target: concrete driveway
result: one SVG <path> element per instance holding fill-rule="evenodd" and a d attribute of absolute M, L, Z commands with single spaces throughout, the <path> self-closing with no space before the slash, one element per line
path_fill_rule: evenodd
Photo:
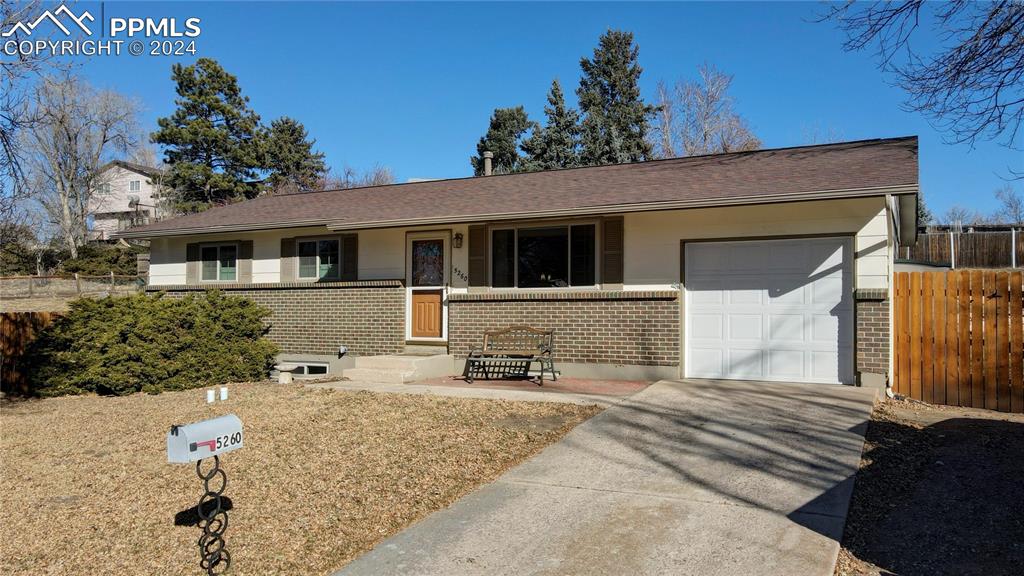
<path fill-rule="evenodd" d="M 659 382 L 580 425 L 560 441 L 498 479 L 392 537 L 341 570 L 338 575 L 688 575 L 832 575 L 865 432 L 875 391 L 844 386 L 688 380 Z"/>

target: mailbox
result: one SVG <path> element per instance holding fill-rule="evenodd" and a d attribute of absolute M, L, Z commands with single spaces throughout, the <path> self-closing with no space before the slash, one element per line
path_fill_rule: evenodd
<path fill-rule="evenodd" d="M 231 414 L 185 425 L 173 425 L 167 435 L 167 455 L 169 463 L 188 463 L 230 452 L 243 447 L 243 438 L 242 423 L 237 416 Z"/>

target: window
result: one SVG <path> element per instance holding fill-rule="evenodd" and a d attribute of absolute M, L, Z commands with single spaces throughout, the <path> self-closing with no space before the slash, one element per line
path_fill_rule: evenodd
<path fill-rule="evenodd" d="M 321 376 L 329 374 L 329 366 L 327 363 L 305 362 L 300 363 L 294 362 L 287 362 L 289 363 L 297 365 L 297 369 L 293 371 L 293 375 L 298 376 Z"/>
<path fill-rule="evenodd" d="M 338 239 L 323 239 L 319 240 L 307 240 L 298 242 L 299 278 L 304 279 L 315 279 L 336 278 L 340 277 L 340 243 Z"/>
<path fill-rule="evenodd" d="M 493 287 L 543 288 L 547 287 L 592 286 L 596 284 L 596 224 L 581 224 L 577 225 L 493 230 L 491 249 L 491 278 Z"/>
<path fill-rule="evenodd" d="M 133 180 L 129 182 L 129 192 L 139 192 L 141 188 L 141 180 Z"/>
<path fill-rule="evenodd" d="M 235 281 L 237 277 L 237 246 L 233 243 L 223 245 L 209 245 L 201 247 L 202 273 L 200 278 L 204 281 Z"/>

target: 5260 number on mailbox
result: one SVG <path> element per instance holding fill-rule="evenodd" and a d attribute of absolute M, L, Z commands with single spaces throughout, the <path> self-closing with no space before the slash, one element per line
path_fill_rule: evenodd
<path fill-rule="evenodd" d="M 216 450 L 222 450 L 236 445 L 242 443 L 242 434 L 240 431 L 229 435 L 221 436 L 216 439 Z"/>

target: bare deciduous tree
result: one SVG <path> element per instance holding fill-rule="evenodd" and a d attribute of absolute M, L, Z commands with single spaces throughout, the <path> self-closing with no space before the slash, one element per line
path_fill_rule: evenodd
<path fill-rule="evenodd" d="M 678 81 L 671 92 L 661 83 L 658 90 L 659 111 L 656 116 L 654 129 L 656 154 L 660 157 L 669 157 L 681 154 L 686 156 L 754 150 L 761 148 L 761 141 L 753 133 L 745 120 L 734 109 L 734 101 L 729 92 L 733 77 L 706 63 L 698 68 L 699 81 Z"/>
<path fill-rule="evenodd" d="M 672 93 L 663 80 L 659 80 L 657 87 L 657 109 L 655 119 L 652 126 L 651 135 L 654 140 L 653 144 L 656 155 L 661 158 L 668 158 L 677 156 L 675 131 L 678 127 L 675 115 L 676 106 L 673 100 Z"/>
<path fill-rule="evenodd" d="M 379 165 L 375 165 L 372 169 L 361 173 L 357 170 L 349 166 L 345 166 L 341 172 L 333 172 L 322 179 L 317 189 L 321 190 L 344 189 L 392 184 L 396 181 L 390 168 Z"/>
<path fill-rule="evenodd" d="M 947 210 L 943 217 L 943 223 L 952 226 L 964 226 L 984 224 L 989 223 L 989 218 L 980 212 L 958 205 L 954 205 Z"/>
<path fill-rule="evenodd" d="M 1024 3 L 1017 0 L 982 2 L 959 0 L 941 3 L 918 0 L 903 0 L 896 2 L 848 2 L 830 7 L 821 19 L 835 21 L 848 37 L 843 47 L 848 50 L 859 50 L 875 45 L 883 69 L 896 75 L 899 84 L 908 94 L 907 107 L 928 116 L 957 143 L 973 143 L 979 139 L 1002 139 L 1005 146 L 1016 147 L 1024 110 Z M 931 20 L 933 29 L 939 31 L 940 49 L 932 54 L 915 51 L 910 40 L 922 23 Z"/>
<path fill-rule="evenodd" d="M 78 255 L 78 247 L 84 241 L 91 194 L 97 189 L 97 169 L 114 153 L 124 153 L 135 143 L 137 103 L 113 91 L 99 91 L 72 75 L 44 78 L 33 93 L 33 112 L 37 120 L 21 139 L 25 156 L 26 173 L 41 205 L 51 217 L 61 240 L 67 247 L 73 259 Z"/>
<path fill-rule="evenodd" d="M 806 124 L 802 126 L 802 140 L 807 145 L 827 144 L 841 142 L 845 139 L 843 135 L 842 131 L 830 125 L 824 128 L 818 123 L 813 124 Z"/>
<path fill-rule="evenodd" d="M 1013 224 L 1024 224 L 1024 199 L 1011 184 L 1006 184 L 995 191 L 995 196 L 1000 204 L 996 218 L 1000 223 Z"/>
<path fill-rule="evenodd" d="M 34 124 L 35 119 L 29 104 L 32 84 L 43 73 L 58 66 L 52 57 L 41 52 L 31 54 L 0 58 L 0 246 L 16 241 L 20 229 L 27 223 L 28 213 L 24 208 L 31 191 L 26 182 L 23 166 L 23 155 L 19 143 L 20 135 Z M 32 21 L 44 8 L 39 0 L 18 3 L 4 1 L 0 3 L 0 30 L 13 32 L 12 36 L 5 38 L 5 42 L 18 42 L 25 39 L 20 30 L 12 28 L 19 21 Z M 45 40 L 45 36 L 36 35 L 32 39 Z"/>

